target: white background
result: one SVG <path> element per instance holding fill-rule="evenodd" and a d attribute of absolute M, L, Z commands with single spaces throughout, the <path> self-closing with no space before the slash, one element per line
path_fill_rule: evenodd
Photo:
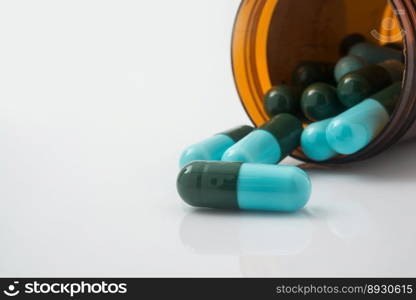
<path fill-rule="evenodd" d="M 239 0 L 79 1 L 4 1 L 0 4 L 0 276 L 412 276 L 416 276 L 416 175 L 415 143 L 398 146 L 373 160 L 337 170 L 308 170 L 313 183 L 313 195 L 307 208 L 293 215 L 258 213 L 233 213 L 192 209 L 181 202 L 176 193 L 175 184 L 179 152 L 187 145 L 233 126 L 249 122 L 241 106 L 233 84 L 230 62 L 230 35 Z M 289 158 L 285 164 L 297 163 Z"/>

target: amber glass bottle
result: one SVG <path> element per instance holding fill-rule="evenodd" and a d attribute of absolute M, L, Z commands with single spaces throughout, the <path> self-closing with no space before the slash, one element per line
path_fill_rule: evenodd
<path fill-rule="evenodd" d="M 411 0 L 259 0 L 242 0 L 235 24 L 232 43 L 232 53 L 233 69 L 236 85 L 243 105 L 254 124 L 259 127 L 269 119 L 263 108 L 263 96 L 273 85 L 290 81 L 291 72 L 299 61 L 335 61 L 339 59 L 339 43 L 349 33 L 360 33 L 372 42 L 382 44 L 397 42 L 403 43 L 406 67 L 403 82 L 402 94 L 390 122 L 383 132 L 368 146 L 354 155 L 336 157 L 329 163 L 344 163 L 361 160 L 377 155 L 401 140 L 416 136 L 416 88 L 415 67 L 416 3 Z M 299 148 L 291 155 L 301 160 L 308 161 Z"/>

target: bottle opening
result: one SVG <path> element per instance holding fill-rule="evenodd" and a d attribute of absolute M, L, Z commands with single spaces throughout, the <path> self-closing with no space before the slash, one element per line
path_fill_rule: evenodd
<path fill-rule="evenodd" d="M 316 61 L 337 62 L 341 57 L 339 51 L 341 41 L 349 34 L 358 33 L 366 37 L 367 41 L 381 45 L 393 43 L 403 44 L 406 65 L 409 59 L 406 45 L 414 41 L 414 29 L 409 18 L 409 4 L 404 1 L 368 0 L 310 0 L 306 3 L 302 0 L 244 0 L 241 5 L 235 25 L 232 48 L 233 69 L 236 85 L 243 105 L 254 124 L 259 127 L 270 119 L 263 107 L 263 97 L 272 86 L 283 83 L 290 83 L 293 70 L 301 61 Z M 410 84 L 413 78 L 406 66 L 403 91 L 389 124 L 381 134 L 368 146 L 356 154 L 334 158 L 331 162 L 346 162 L 363 159 L 379 153 L 399 139 L 414 119 L 415 111 L 414 98 L 410 94 Z M 299 148 L 291 156 L 308 161 Z M 403 119 L 403 109 L 408 116 Z M 400 110 L 400 122 L 396 118 Z"/>

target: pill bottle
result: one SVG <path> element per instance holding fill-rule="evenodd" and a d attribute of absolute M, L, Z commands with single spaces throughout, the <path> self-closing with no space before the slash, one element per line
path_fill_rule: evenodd
<path fill-rule="evenodd" d="M 335 61 L 339 59 L 339 44 L 344 37 L 352 33 L 360 33 L 373 43 L 383 44 L 397 42 L 403 43 L 405 60 L 405 69 L 402 93 L 389 123 L 380 135 L 368 146 L 356 154 L 337 157 L 325 163 L 337 164 L 353 162 L 369 158 L 381 153 L 398 142 L 416 136 L 416 72 L 415 68 L 416 4 L 411 0 L 247 0 L 243 0 L 238 11 L 233 32 L 232 45 L 232 59 L 235 82 L 242 103 L 249 117 L 256 126 L 264 124 L 269 118 L 263 109 L 263 96 L 272 86 L 281 83 L 289 83 L 292 71 L 300 61 Z M 308 162 L 300 148 L 291 153 L 293 157 Z"/>

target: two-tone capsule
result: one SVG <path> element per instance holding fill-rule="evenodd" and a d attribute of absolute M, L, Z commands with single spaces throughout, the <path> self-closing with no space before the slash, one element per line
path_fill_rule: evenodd
<path fill-rule="evenodd" d="M 297 88 L 289 86 L 284 84 L 280 84 L 271 88 L 266 94 L 264 98 L 264 106 L 265 110 L 269 117 L 273 117 L 281 113 L 290 113 L 294 114 L 298 112 L 299 108 L 300 90 Z"/>
<path fill-rule="evenodd" d="M 302 122 L 292 115 L 284 113 L 276 116 L 258 129 L 249 134 L 227 150 L 225 152 L 221 161 L 234 162 L 257 163 L 274 164 L 279 162 L 292 152 L 295 148 L 299 146 L 301 133 L 303 129 Z"/>
<path fill-rule="evenodd" d="M 369 43 L 360 43 L 353 46 L 350 50 L 348 54 L 351 55 L 357 56 L 362 58 L 366 61 L 371 64 L 376 64 L 384 61 L 394 59 L 403 62 L 404 58 L 403 52 L 393 49 L 390 47 L 386 47 Z"/>
<path fill-rule="evenodd" d="M 390 119 L 390 115 L 393 111 L 401 92 L 401 82 L 397 82 L 392 85 L 346 111 L 333 119 L 328 126 L 326 132 L 326 136 L 328 143 L 332 149 L 338 153 L 347 155 L 355 153 L 367 146 L 385 127 L 388 123 Z"/>
<path fill-rule="evenodd" d="M 314 122 L 309 125 L 303 131 L 301 138 L 301 146 L 304 153 L 307 157 L 315 161 L 323 161 L 327 160 L 336 156 L 337 154 L 329 144 L 327 140 L 326 133 L 328 125 L 332 122 L 332 118 L 324 120 L 318 122 Z"/>
<path fill-rule="evenodd" d="M 314 83 L 319 82 L 334 83 L 334 68 L 335 64 L 328 62 L 301 62 L 294 70 L 292 76 L 292 84 L 302 90 Z"/>
<path fill-rule="evenodd" d="M 368 97 L 387 87 L 396 81 L 401 81 L 403 76 L 404 69 L 404 65 L 400 62 L 396 60 L 387 60 L 382 63 L 369 65 L 356 71 L 349 73 L 343 77 L 338 84 L 337 91 L 338 97 L 345 106 L 349 108 L 359 103 Z"/>
<path fill-rule="evenodd" d="M 191 206 L 209 208 L 243 210 L 255 210 L 289 212 L 294 212 L 304 207 L 310 198 L 311 190 L 311 183 L 307 174 L 302 170 L 296 167 L 258 164 L 250 164 L 219 162 L 208 162 L 196 161 L 183 168 L 177 179 L 177 189 L 182 199 Z"/>
<path fill-rule="evenodd" d="M 339 114 L 345 110 L 345 108 L 338 98 L 336 88 L 328 84 L 324 83 L 316 83 L 309 86 L 303 93 L 301 100 L 301 108 L 303 113 L 306 118 L 312 121 L 317 121 L 329 118 L 335 116 Z"/>
<path fill-rule="evenodd" d="M 228 149 L 255 129 L 253 127 L 244 125 L 213 136 L 199 143 L 190 146 L 185 149 L 182 154 L 180 160 L 179 164 L 181 168 L 193 161 L 200 160 L 220 160 L 227 149 Z"/>

